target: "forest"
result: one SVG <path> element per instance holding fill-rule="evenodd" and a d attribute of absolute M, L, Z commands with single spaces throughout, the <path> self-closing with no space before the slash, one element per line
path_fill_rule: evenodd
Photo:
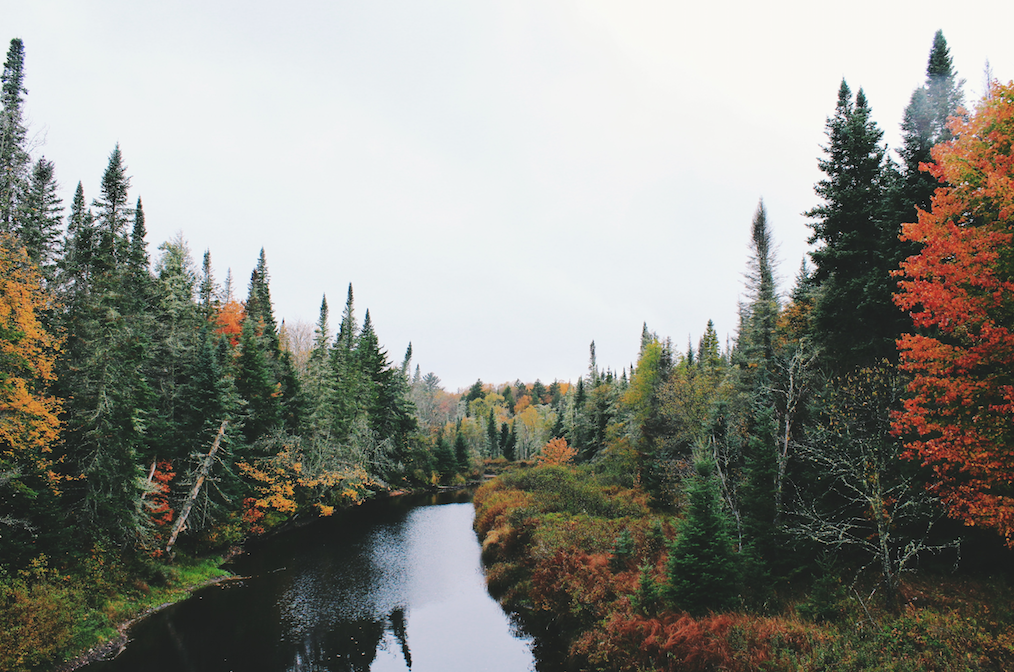
<path fill-rule="evenodd" d="M 31 153 L 24 119 L 24 43 L 13 38 L 3 67 L 0 141 L 0 670 L 46 669 L 102 640 L 143 607 L 214 576 L 222 557 L 244 540 L 387 493 L 417 488 L 466 485 L 495 472 L 474 497 L 490 591 L 526 622 L 564 639 L 573 669 L 1009 669 L 1014 663 L 1009 571 L 1014 533 L 1014 85 L 993 82 L 986 97 L 967 106 L 944 37 L 935 34 L 922 86 L 912 92 L 896 157 L 889 154 L 866 97 L 843 81 L 830 116 L 810 223 L 812 251 L 787 296 L 778 293 L 775 248 L 763 202 L 743 228 L 751 251 L 736 337 L 723 347 L 711 321 L 685 350 L 642 324 L 638 360 L 619 370 L 600 367 L 591 342 L 588 372 L 576 381 L 483 383 L 452 393 L 413 363 L 411 344 L 399 362 L 384 350 L 368 309 L 359 320 L 351 284 L 334 334 L 326 296 L 311 335 L 276 319 L 265 250 L 254 263 L 243 297 L 231 274 L 216 280 L 210 250 L 198 264 L 181 234 L 149 250 L 141 198 L 133 198 L 124 155 L 116 145 L 90 202 L 79 182 L 69 208 L 60 199 L 54 164 Z"/>

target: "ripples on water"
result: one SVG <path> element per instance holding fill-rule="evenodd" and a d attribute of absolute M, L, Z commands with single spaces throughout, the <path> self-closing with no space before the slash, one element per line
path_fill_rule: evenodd
<path fill-rule="evenodd" d="M 436 505 L 430 497 L 418 506 L 419 499 L 374 502 L 337 517 L 276 537 L 236 562 L 235 572 L 254 578 L 230 586 L 205 589 L 189 600 L 157 614 L 130 632 L 134 640 L 117 660 L 91 665 L 87 670 L 214 671 L 415 671 L 522 672 L 535 669 L 530 640 L 516 634 L 507 616 L 486 591 L 480 563 L 480 549 L 472 528 L 473 509 L 469 501 Z"/>

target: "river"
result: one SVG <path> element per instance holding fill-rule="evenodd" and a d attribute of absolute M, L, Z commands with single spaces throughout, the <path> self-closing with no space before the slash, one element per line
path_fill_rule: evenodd
<path fill-rule="evenodd" d="M 486 591 L 468 492 L 381 499 L 257 543 L 231 563 L 231 571 L 250 578 L 204 588 L 185 601 L 158 612 L 131 629 L 128 647 L 116 659 L 87 665 L 88 672 L 142 670 L 147 672 L 306 671 L 521 672 L 547 668 L 534 662 L 532 638 L 523 635 Z"/>

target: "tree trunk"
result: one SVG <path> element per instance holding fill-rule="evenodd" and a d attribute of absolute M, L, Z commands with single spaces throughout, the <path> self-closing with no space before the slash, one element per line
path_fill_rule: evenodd
<path fill-rule="evenodd" d="M 166 547 L 166 553 L 170 552 L 178 536 L 185 526 L 186 521 L 209 471 L 224 434 L 228 421 L 223 421 L 217 435 L 209 452 L 205 457 L 199 470 L 198 477 L 188 496 L 183 508 L 174 525 L 173 531 Z"/>

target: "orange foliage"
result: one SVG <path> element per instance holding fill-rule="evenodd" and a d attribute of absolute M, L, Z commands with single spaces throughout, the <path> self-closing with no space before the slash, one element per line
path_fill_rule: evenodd
<path fill-rule="evenodd" d="M 577 450 L 569 446 L 565 438 L 559 438 L 549 441 L 542 449 L 541 454 L 536 457 L 539 464 L 558 465 L 562 465 L 570 463 L 577 454 Z"/>
<path fill-rule="evenodd" d="M 60 479 L 54 471 L 57 459 L 53 457 L 52 447 L 59 436 L 61 403 L 48 393 L 48 387 L 56 378 L 54 363 L 63 341 L 47 332 L 38 319 L 39 313 L 52 307 L 51 299 L 44 288 L 38 270 L 30 263 L 24 248 L 16 247 L 12 237 L 0 237 L 0 470 L 39 474 L 55 493 Z"/>
<path fill-rule="evenodd" d="M 539 560 L 533 571 L 528 596 L 534 608 L 552 614 L 559 625 L 566 630 L 583 629 L 604 618 L 613 607 L 613 603 L 621 592 L 633 592 L 633 572 L 628 572 L 624 575 L 614 575 L 610 569 L 609 553 L 590 554 L 579 550 L 559 550 L 552 557 Z"/>
<path fill-rule="evenodd" d="M 933 175 L 948 183 L 935 191 L 931 212 L 919 212 L 918 222 L 903 225 L 903 239 L 922 243 L 922 251 L 902 263 L 896 304 L 909 311 L 920 334 L 905 334 L 899 341 L 902 368 L 914 376 L 904 408 L 894 419 L 894 431 L 907 439 L 907 456 L 933 468 L 935 479 L 930 488 L 941 497 L 951 515 L 967 524 L 995 528 L 1014 548 L 1014 498 L 1008 489 L 1014 480 L 1014 312 L 1014 151 L 1014 84 L 996 86 L 971 119 L 952 118 L 950 128 L 958 138 L 933 149 L 934 164 L 927 167 Z"/>
<path fill-rule="evenodd" d="M 226 336 L 229 340 L 231 345 L 234 347 L 238 344 L 242 331 L 242 324 L 246 316 L 245 309 L 242 303 L 232 300 L 221 305 L 215 317 L 215 332 Z"/>
<path fill-rule="evenodd" d="M 154 491 L 148 498 L 148 515 L 156 529 L 151 547 L 148 551 L 152 557 L 162 557 L 165 542 L 163 531 L 173 522 L 174 511 L 169 504 L 170 483 L 175 476 L 171 462 L 164 460 L 159 460 L 151 476 L 151 481 Z"/>
<path fill-rule="evenodd" d="M 516 401 L 514 411 L 515 416 L 519 415 L 526 409 L 530 406 L 532 400 L 531 396 L 526 394 Z"/>
<path fill-rule="evenodd" d="M 625 672 L 650 669 L 667 672 L 702 672 L 714 670 L 742 671 L 766 669 L 774 663 L 775 647 L 802 652 L 810 649 L 809 636 L 799 625 L 780 619 L 734 614 L 716 614 L 697 619 L 685 614 L 668 613 L 656 618 L 649 618 L 621 610 L 612 614 L 601 627 L 588 631 L 572 646 L 572 653 L 596 665 L 608 665 L 609 669 Z"/>

